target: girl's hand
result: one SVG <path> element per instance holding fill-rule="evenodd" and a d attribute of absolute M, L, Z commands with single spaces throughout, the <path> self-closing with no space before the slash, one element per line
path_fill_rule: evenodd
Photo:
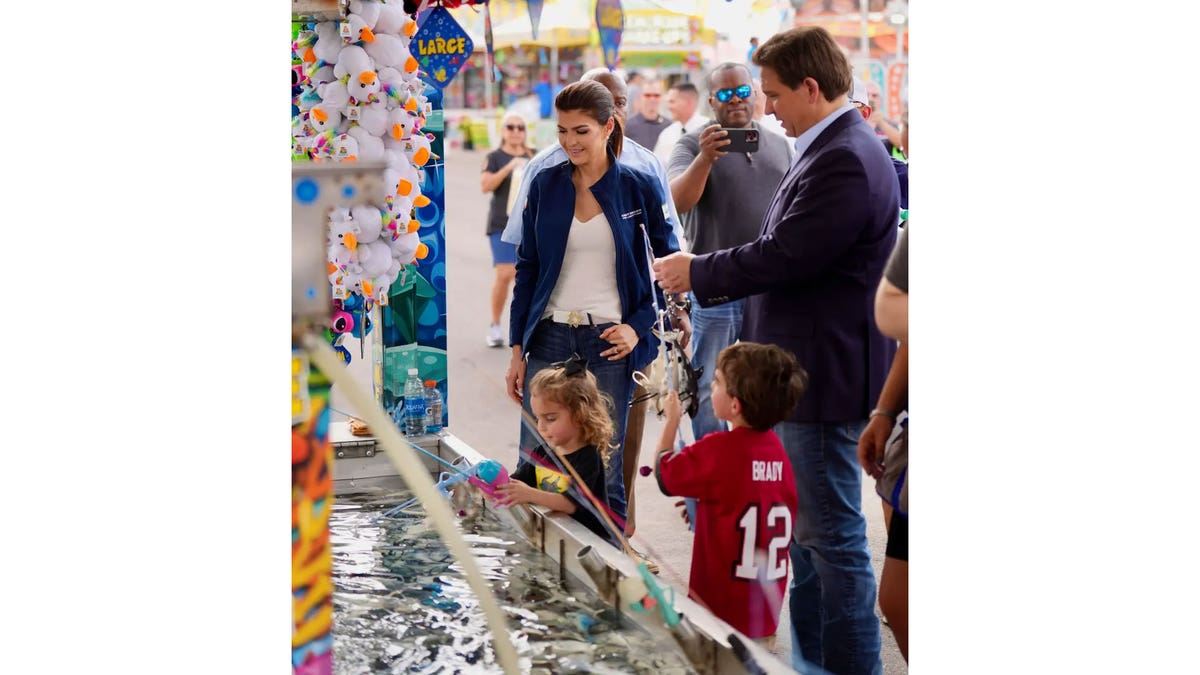
<path fill-rule="evenodd" d="M 606 357 L 611 361 L 619 360 L 628 357 L 639 342 L 639 338 L 633 328 L 627 324 L 622 323 L 611 327 L 602 332 L 599 337 L 613 345 L 610 349 L 601 352 L 600 357 Z"/>
<path fill-rule="evenodd" d="M 496 488 L 497 497 L 496 504 L 503 506 L 530 503 L 536 491 L 535 489 L 518 480 L 510 480 L 510 481 Z"/>

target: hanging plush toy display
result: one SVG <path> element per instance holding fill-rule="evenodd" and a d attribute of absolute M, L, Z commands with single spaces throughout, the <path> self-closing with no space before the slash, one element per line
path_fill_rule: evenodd
<path fill-rule="evenodd" d="M 328 270 L 336 312 L 331 331 L 340 338 L 348 334 L 360 337 L 371 331 L 371 322 L 365 318 L 374 305 L 387 305 L 389 288 L 401 275 L 404 267 L 425 256 L 428 250 L 420 241 L 413 210 L 429 202 L 421 193 L 421 169 L 433 156 L 428 137 L 420 132 L 427 106 L 418 64 L 408 48 L 417 23 L 403 11 L 403 0 L 350 0 L 345 19 L 304 26 L 292 43 L 294 82 L 298 89 L 293 102 L 293 152 L 313 161 L 386 161 L 385 198 L 379 205 L 332 209 L 329 215 Z"/>

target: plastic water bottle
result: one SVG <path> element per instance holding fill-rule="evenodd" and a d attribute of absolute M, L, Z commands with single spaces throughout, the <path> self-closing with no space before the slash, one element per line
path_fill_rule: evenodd
<path fill-rule="evenodd" d="M 416 368 L 410 368 L 404 390 L 404 405 L 405 433 L 409 436 L 419 436 L 426 433 L 425 422 L 426 418 L 424 389 Z"/>
<path fill-rule="evenodd" d="M 435 433 L 441 430 L 442 426 L 443 412 L 443 400 L 434 380 L 426 380 L 424 392 L 426 414 L 425 427 L 426 433 Z"/>

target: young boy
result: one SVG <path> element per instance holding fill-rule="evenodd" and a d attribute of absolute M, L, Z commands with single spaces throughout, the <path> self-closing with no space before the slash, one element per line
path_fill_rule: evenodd
<path fill-rule="evenodd" d="M 732 423 L 732 430 L 714 432 L 677 452 L 671 452 L 682 412 L 678 396 L 672 391 L 665 405 L 666 424 L 660 441 L 656 473 L 661 491 L 668 496 L 694 497 L 698 500 L 689 588 L 689 595 L 709 608 L 718 617 L 752 639 L 774 636 L 786 589 L 793 522 L 797 504 L 795 479 L 786 452 L 772 427 L 790 415 L 807 385 L 807 376 L 790 353 L 776 346 L 741 342 L 721 350 L 712 385 L 712 404 L 717 417 Z"/>

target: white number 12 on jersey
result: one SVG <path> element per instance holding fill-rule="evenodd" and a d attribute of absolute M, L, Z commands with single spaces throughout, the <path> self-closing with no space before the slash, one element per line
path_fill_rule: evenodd
<path fill-rule="evenodd" d="M 769 567 L 766 572 L 765 580 L 775 580 L 786 577 L 788 560 L 787 551 L 792 529 L 792 512 L 785 504 L 775 504 L 767 512 L 765 533 L 771 537 L 767 545 L 767 560 Z M 752 580 L 760 579 L 759 561 L 755 554 L 758 541 L 758 526 L 759 504 L 751 504 L 737 524 L 742 536 L 741 556 L 734 570 L 735 577 Z M 784 524 L 781 529 L 774 525 L 780 521 Z"/>

